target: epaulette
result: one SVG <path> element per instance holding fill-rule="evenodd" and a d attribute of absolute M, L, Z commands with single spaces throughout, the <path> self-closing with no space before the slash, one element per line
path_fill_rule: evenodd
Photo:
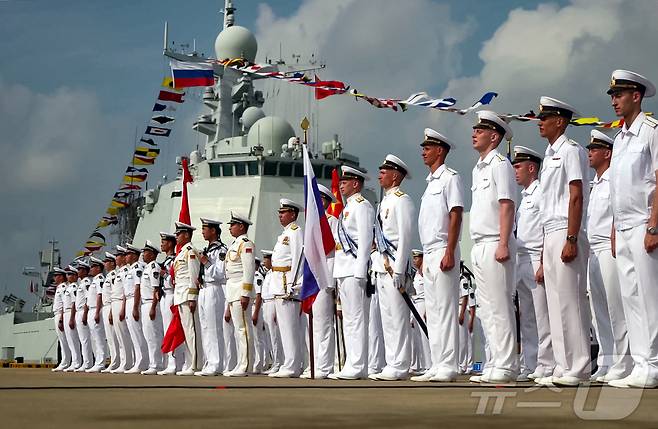
<path fill-rule="evenodd" d="M 447 166 L 445 170 L 451 174 L 454 175 L 458 174 L 457 173 L 457 171 L 451 168 L 448 167 Z"/>
<path fill-rule="evenodd" d="M 398 191 L 394 193 L 395 196 L 400 197 L 404 195 L 405 195 L 405 193 L 401 191 Z"/>
<path fill-rule="evenodd" d="M 500 154 L 498 154 L 500 153 L 496 154 L 496 158 L 497 157 L 499 161 L 504 161 L 506 158 Z"/>
<path fill-rule="evenodd" d="M 249 242 L 249 239 L 247 237 L 243 237 L 242 240 L 245 242 Z"/>
<path fill-rule="evenodd" d="M 300 227 L 298 225 L 294 224 L 292 224 L 290 229 L 292 230 L 296 230 Z"/>
<path fill-rule="evenodd" d="M 644 122 L 642 122 L 652 128 L 656 128 L 657 125 L 658 127 L 658 120 L 652 117 L 648 116 L 646 116 Z"/>
<path fill-rule="evenodd" d="M 573 146 L 578 146 L 578 143 L 575 141 L 571 139 L 567 139 L 567 143 Z"/>
<path fill-rule="evenodd" d="M 365 198 L 361 196 L 358 197 L 354 200 L 358 203 L 363 203 L 361 202 L 365 201 Z"/>

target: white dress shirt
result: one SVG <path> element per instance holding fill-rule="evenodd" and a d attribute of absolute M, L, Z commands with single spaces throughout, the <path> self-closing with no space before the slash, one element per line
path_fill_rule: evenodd
<path fill-rule="evenodd" d="M 354 277 L 362 279 L 366 278 L 369 264 L 373 239 L 374 210 L 371 204 L 359 192 L 348 198 L 339 219 L 338 234 L 339 239 L 337 243 L 334 264 L 334 278 Z M 354 243 L 358 249 L 351 249 L 351 254 L 348 241 Z"/>
<path fill-rule="evenodd" d="M 415 210 L 413 202 L 409 195 L 401 191 L 399 187 L 393 187 L 387 190 L 379 206 L 379 212 L 375 221 L 380 223 L 383 237 L 390 245 L 389 249 L 385 244 L 381 250 L 383 254 L 376 251 L 372 268 L 374 272 L 387 273 L 385 260 L 396 274 L 403 274 L 407 272 L 411 249 L 412 235 L 412 225 Z M 391 252 L 389 256 L 385 251 Z"/>
<path fill-rule="evenodd" d="M 541 207 L 542 199 L 541 188 L 538 180 L 535 180 L 526 188 L 522 190 L 522 199 L 517 211 L 517 236 L 518 254 L 529 255 L 535 257 L 540 257 L 543 246 L 543 238 L 544 234 L 541 217 Z"/>
<path fill-rule="evenodd" d="M 612 212 L 610 197 L 610 186 L 609 175 L 610 169 L 608 168 L 600 177 L 597 175 L 592 182 L 589 204 L 587 214 L 587 232 L 590 245 L 592 251 L 610 250 L 611 248 Z"/>

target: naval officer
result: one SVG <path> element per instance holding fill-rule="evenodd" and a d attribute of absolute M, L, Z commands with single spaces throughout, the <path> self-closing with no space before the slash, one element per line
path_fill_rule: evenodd
<path fill-rule="evenodd" d="M 458 311 L 456 304 L 459 298 L 459 262 L 461 258 L 459 243 L 464 201 L 460 174 L 445 164 L 446 159 L 453 146 L 452 142 L 442 134 L 430 128 L 424 130 L 424 139 L 421 144 L 423 161 L 429 170 L 426 189 L 422 197 L 418 220 L 420 240 L 423 247 L 423 260 L 422 264 L 426 319 L 429 337 L 431 367 L 423 374 L 412 378 L 413 381 L 428 381 L 447 382 L 454 381 L 458 372 Z"/>
<path fill-rule="evenodd" d="M 89 276 L 89 266 L 83 259 L 76 262 L 76 268 L 78 272 L 78 282 L 75 299 L 75 310 L 76 328 L 80 342 L 82 354 L 82 365 L 74 371 L 77 372 L 83 372 L 91 368 L 94 362 L 93 357 L 92 340 L 88 320 L 88 313 L 87 298 L 88 290 L 91 284 L 91 280 Z"/>
<path fill-rule="evenodd" d="M 114 328 L 117 337 L 119 348 L 119 357 L 120 365 L 115 369 L 109 372 L 114 373 L 123 373 L 132 367 L 134 362 L 134 352 L 131 338 L 126 319 L 126 300 L 124 284 L 126 276 L 130 268 L 126 261 L 126 256 L 127 250 L 122 246 L 117 245 L 116 248 L 116 273 L 111 291 L 111 305 L 110 322 Z"/>
<path fill-rule="evenodd" d="M 627 317 L 630 346 L 635 365 L 631 374 L 620 380 L 612 381 L 608 384 L 617 387 L 652 388 L 658 386 L 658 313 L 656 309 L 658 302 L 658 289 L 656 285 L 658 277 L 658 209 L 658 193 L 656 189 L 658 176 L 658 121 L 642 112 L 642 99 L 656 95 L 655 85 L 642 75 L 626 70 L 615 70 L 613 74 L 608 92 L 616 115 L 624 119 L 624 124 L 620 132 L 615 138 L 610 169 L 610 182 L 616 257 L 622 288 L 624 311 Z"/>
<path fill-rule="evenodd" d="M 410 311 L 401 293 L 406 293 L 411 270 L 409 258 L 412 239 L 412 222 L 415 212 L 413 201 L 401 188 L 402 181 L 410 176 L 408 166 L 397 156 L 389 154 L 379 168 L 379 182 L 384 191 L 384 196 L 378 208 L 375 223 L 375 236 L 376 250 L 373 260 L 373 270 L 376 274 L 376 282 L 382 323 L 385 354 L 385 366 L 380 373 L 368 375 L 370 379 L 390 381 L 408 378 L 411 361 L 408 325 Z"/>
<path fill-rule="evenodd" d="M 55 324 L 55 329 L 60 347 L 61 359 L 57 367 L 53 368 L 52 372 L 59 372 L 71 365 L 71 352 L 69 348 L 67 338 L 65 332 L 64 322 L 65 318 L 64 313 L 64 295 L 67 285 L 66 280 L 66 271 L 58 267 L 54 267 L 53 278 L 56 285 L 56 289 L 53 301 L 53 309 Z"/>
<path fill-rule="evenodd" d="M 302 208 L 298 203 L 283 197 L 279 202 L 278 217 L 283 230 L 277 238 L 272 255 L 272 277 L 269 285 L 275 298 L 276 312 L 283 350 L 284 362 L 278 372 L 270 374 L 269 377 L 280 378 L 299 377 L 302 369 L 303 361 L 303 335 L 300 312 L 300 300 L 302 267 L 303 233 L 296 221 L 299 213 Z"/>
<path fill-rule="evenodd" d="M 196 228 L 182 222 L 175 222 L 176 228 L 175 232 L 177 244 L 180 248 L 174 260 L 174 303 L 178 308 L 185 337 L 185 362 L 182 370 L 177 372 L 176 375 L 185 376 L 193 375 L 198 370 L 201 357 L 201 351 L 199 333 L 199 321 L 197 305 L 199 290 L 199 279 L 200 265 L 198 252 L 191 243 L 192 234 Z"/>
<path fill-rule="evenodd" d="M 201 328 L 201 338 L 205 359 L 205 363 L 202 370 L 194 374 L 200 376 L 210 376 L 220 374 L 223 369 L 224 345 L 222 328 L 223 324 L 222 317 L 225 306 L 225 299 L 223 286 L 226 282 L 225 273 L 225 261 L 227 249 L 220 239 L 221 230 L 219 225 L 223 222 L 207 218 L 201 218 L 202 234 L 208 244 L 200 256 L 201 270 L 202 271 L 199 295 L 199 316 Z"/>
<path fill-rule="evenodd" d="M 63 295 L 64 317 L 64 326 L 68 344 L 72 357 L 70 365 L 62 371 L 66 372 L 72 372 L 79 368 L 82 364 L 80 340 L 76 328 L 76 293 L 78 285 L 78 273 L 75 267 L 68 265 L 66 269 L 67 282 L 65 291 Z"/>
<path fill-rule="evenodd" d="M 252 223 L 246 215 L 232 211 L 229 223 L 229 232 L 234 239 L 233 243 L 229 246 L 226 261 L 226 298 L 230 312 L 230 317 L 233 322 L 234 328 L 237 356 L 235 368 L 223 375 L 235 377 L 245 377 L 251 371 L 253 363 L 253 335 L 251 319 L 251 307 L 254 294 L 255 256 L 255 245 L 247 236 L 248 228 Z"/>
<path fill-rule="evenodd" d="M 142 375 L 155 375 L 160 371 L 164 369 L 164 359 L 161 349 L 164 334 L 162 320 L 162 316 L 159 304 L 159 296 L 158 289 L 160 288 L 161 270 L 159 265 L 155 260 L 160 250 L 154 244 L 147 240 L 143 249 L 142 254 L 144 264 L 142 273 L 139 284 L 141 303 L 140 311 L 143 331 L 147 346 L 149 360 L 149 367 L 141 372 Z"/>
<path fill-rule="evenodd" d="M 160 250 L 166 255 L 161 264 L 161 269 L 160 273 L 162 281 L 162 295 L 159 302 L 163 326 L 163 332 L 166 333 L 173 317 L 172 309 L 174 297 L 173 263 L 175 258 L 176 235 L 166 232 L 160 232 Z M 169 352 L 166 357 L 166 368 L 158 373 L 158 375 L 173 375 L 182 369 L 184 358 L 183 347 L 179 346 L 174 352 Z"/>
<path fill-rule="evenodd" d="M 110 252 L 106 252 L 103 261 L 106 274 L 102 286 L 102 315 L 104 328 L 110 355 L 110 364 L 100 372 L 108 373 L 118 368 L 120 364 L 119 349 L 119 345 L 117 336 L 111 320 L 112 306 L 112 289 L 116 274 L 116 256 Z"/>
<path fill-rule="evenodd" d="M 480 306 L 480 314 L 486 336 L 491 348 L 491 367 L 484 371 L 481 377 L 475 376 L 470 379 L 476 382 L 504 383 L 516 380 L 518 365 L 516 353 L 515 320 L 512 298 L 514 289 L 515 262 L 512 258 L 516 253 L 516 245 L 514 236 L 515 202 L 516 193 L 513 169 L 509 160 L 498 152 L 498 148 L 503 139 L 512 139 L 512 131 L 508 124 L 493 111 L 477 111 L 478 121 L 473 127 L 472 140 L 474 149 L 479 155 L 479 159 L 472 171 L 472 202 L 470 222 L 470 234 L 474 243 L 471 254 L 471 258 L 477 287 L 476 298 Z"/>
<path fill-rule="evenodd" d="M 541 263 L 541 254 L 543 246 L 543 229 L 541 219 L 542 194 L 538 179 L 543 156 L 532 149 L 522 146 L 514 146 L 513 164 L 517 184 L 522 186 L 522 199 L 517 210 L 516 219 L 517 229 L 516 286 L 519 302 L 519 321 L 521 336 L 521 369 L 516 381 L 525 381 L 552 375 L 555 365 L 551 340 L 546 291 L 542 278 L 536 279 Z"/>
<path fill-rule="evenodd" d="M 86 372 L 99 372 L 105 369 L 105 363 L 108 354 L 106 337 L 101 313 L 102 311 L 102 289 L 105 278 L 103 273 L 104 265 L 103 261 L 93 256 L 89 259 L 91 283 L 87 293 L 87 299 L 86 304 L 88 309 L 87 320 L 91 337 L 94 359 L 94 363 L 92 367 L 86 370 Z"/>
<path fill-rule="evenodd" d="M 359 379 L 367 376 L 368 364 L 368 298 L 365 293 L 373 238 L 374 210 L 371 204 L 360 194 L 367 176 L 360 170 L 343 164 L 341 168 L 340 190 L 346 203 L 339 219 L 337 244 L 334 263 L 334 277 L 337 281 L 343 315 L 346 355 L 345 365 L 341 371 L 328 375 L 333 379 Z"/>
<path fill-rule="evenodd" d="M 261 290 L 262 306 L 262 317 L 267 339 L 269 342 L 268 349 L 271 350 L 271 356 L 272 362 L 270 368 L 263 372 L 267 375 L 278 372 L 283 362 L 283 349 L 278 325 L 276 321 L 276 304 L 274 294 L 270 285 L 273 277 L 272 266 L 272 250 L 260 250 L 263 257 L 262 266 L 265 272 Z"/>
<path fill-rule="evenodd" d="M 548 141 L 540 178 L 542 197 L 542 219 L 544 231 L 544 242 L 542 262 L 546 291 L 552 342 L 556 365 L 552 378 L 534 379 L 540 384 L 553 384 L 573 386 L 590 379 L 589 310 L 586 295 L 586 269 L 589 250 L 584 222 L 589 192 L 588 181 L 587 154 L 584 148 L 566 136 L 565 131 L 576 111 L 573 107 L 559 100 L 545 96 L 540 98 L 539 129 L 540 135 Z"/>
<path fill-rule="evenodd" d="M 128 369 L 125 373 L 132 374 L 137 374 L 149 368 L 149 360 L 147 343 L 143 333 L 141 315 L 141 307 L 140 280 L 144 269 L 143 264 L 139 259 L 142 249 L 133 245 L 131 242 L 125 245 L 126 251 L 126 261 L 129 268 L 124 276 L 124 292 L 126 299 L 126 319 L 135 355 L 135 362 L 132 368 Z"/>

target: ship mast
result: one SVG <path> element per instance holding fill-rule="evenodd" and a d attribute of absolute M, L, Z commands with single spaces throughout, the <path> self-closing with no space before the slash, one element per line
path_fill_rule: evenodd
<path fill-rule="evenodd" d="M 235 17 L 234 18 L 236 8 L 234 8 L 232 0 L 225 0 L 225 5 L 222 11 L 224 15 L 223 29 L 227 29 L 229 27 L 233 26 Z"/>

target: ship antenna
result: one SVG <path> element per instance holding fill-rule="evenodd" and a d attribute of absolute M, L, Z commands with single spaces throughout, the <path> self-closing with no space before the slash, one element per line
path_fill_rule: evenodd
<path fill-rule="evenodd" d="M 225 0 L 225 4 L 223 9 L 221 11 L 224 15 L 223 29 L 225 29 L 234 25 L 234 21 L 235 17 L 234 18 L 236 8 L 232 6 L 234 5 L 232 0 Z"/>

